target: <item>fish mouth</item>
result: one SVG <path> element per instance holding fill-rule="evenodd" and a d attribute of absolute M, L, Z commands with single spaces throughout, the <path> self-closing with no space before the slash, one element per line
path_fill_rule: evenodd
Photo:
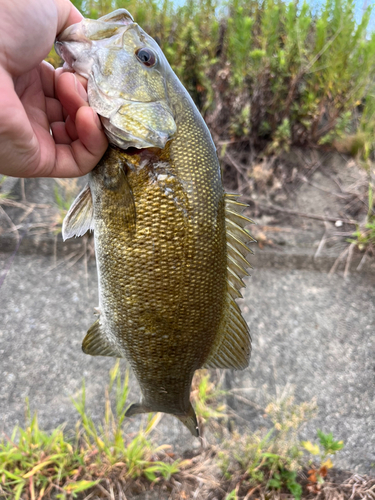
<path fill-rule="evenodd" d="M 167 95 L 148 95 L 144 92 L 140 101 L 137 95 L 132 94 L 134 83 L 130 83 L 130 91 L 124 94 L 117 81 L 113 76 L 117 73 L 112 71 L 111 63 L 119 73 L 119 65 L 115 65 L 111 56 L 118 53 L 122 47 L 124 33 L 134 29 L 137 34 L 129 36 L 143 40 L 145 34 L 134 21 L 131 15 L 124 9 L 119 9 L 96 20 L 84 19 L 79 23 L 70 26 L 57 37 L 55 44 L 56 51 L 64 61 L 63 69 L 70 71 L 74 71 L 88 80 L 87 92 L 89 104 L 100 116 L 105 132 L 110 143 L 123 149 L 135 148 L 139 150 L 146 148 L 153 148 L 164 149 L 168 141 L 174 137 L 177 131 L 173 113 L 169 104 Z M 128 60 L 119 58 L 122 65 Z M 126 66 L 121 66 L 121 71 L 126 71 Z"/>
<path fill-rule="evenodd" d="M 74 70 L 86 78 L 88 78 L 89 72 L 93 63 L 93 58 L 89 56 L 89 52 L 92 48 L 93 42 L 104 40 L 124 32 L 132 25 L 137 26 L 131 14 L 125 9 L 117 9 L 117 10 L 102 17 L 96 20 L 88 19 L 84 18 L 81 22 L 71 25 L 58 35 L 55 41 L 55 50 L 64 62 L 63 68 L 67 70 Z M 84 65 L 78 60 L 83 59 L 82 55 L 87 56 L 87 60 Z"/>
<path fill-rule="evenodd" d="M 81 22 L 70 26 L 55 39 L 55 50 L 64 62 L 63 67 L 64 70 L 74 70 L 82 76 L 88 79 L 92 66 L 94 62 L 93 57 L 89 55 L 92 45 L 92 41 L 86 36 L 83 23 Z M 83 54 L 87 54 L 85 58 L 82 57 Z M 85 59 L 84 63 L 81 61 Z"/>

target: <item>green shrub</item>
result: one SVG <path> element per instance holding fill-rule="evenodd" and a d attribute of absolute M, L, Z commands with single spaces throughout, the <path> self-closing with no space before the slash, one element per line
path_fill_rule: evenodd
<path fill-rule="evenodd" d="M 173 68 L 194 99 L 216 137 L 228 140 L 238 137 L 248 140 L 254 146 L 276 152 L 294 145 L 308 145 L 313 146 L 330 144 L 348 134 L 359 134 L 353 152 L 368 158 L 374 149 L 375 123 L 375 33 L 368 30 L 372 7 L 366 9 L 359 24 L 355 21 L 355 0 L 328 0 L 320 10 L 314 12 L 306 1 L 285 3 L 281 0 L 229 0 L 225 3 L 214 0 L 188 0 L 181 6 L 176 6 L 169 0 L 160 3 L 155 0 L 74 0 L 75 4 L 85 16 L 94 18 L 120 7 L 127 8 L 142 27 L 159 42 Z M 56 55 L 50 54 L 49 60 L 56 63 Z"/>

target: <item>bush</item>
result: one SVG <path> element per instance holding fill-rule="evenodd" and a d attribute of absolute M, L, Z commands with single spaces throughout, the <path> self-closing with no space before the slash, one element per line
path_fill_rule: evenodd
<path fill-rule="evenodd" d="M 285 3 L 281 0 L 229 0 L 223 5 L 214 0 L 187 0 L 183 6 L 174 6 L 171 0 L 159 3 L 155 0 L 74 0 L 75 4 L 85 16 L 95 18 L 119 7 L 127 8 L 142 27 L 159 42 L 171 65 L 205 117 L 215 138 L 228 141 L 244 139 L 257 149 L 265 149 L 268 153 L 286 150 L 291 146 L 311 146 L 334 145 L 341 141 L 349 134 L 351 138 L 346 147 L 348 153 L 359 154 L 366 159 L 373 153 L 375 146 L 375 32 L 369 32 L 369 23 L 373 7 L 369 6 L 365 11 L 359 24 L 355 20 L 355 0 L 328 0 L 320 10 L 313 12 L 306 1 Z M 51 54 L 49 60 L 57 64 L 57 54 Z"/>

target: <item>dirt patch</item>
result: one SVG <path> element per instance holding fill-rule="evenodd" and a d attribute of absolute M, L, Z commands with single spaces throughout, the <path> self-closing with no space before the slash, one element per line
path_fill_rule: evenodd
<path fill-rule="evenodd" d="M 369 252 L 365 255 L 353 248 L 349 251 L 348 240 L 359 225 L 364 223 L 368 209 L 368 186 L 371 176 L 375 177 L 375 173 L 368 172 L 352 159 L 340 153 L 301 149 L 294 149 L 277 157 L 255 156 L 243 142 L 225 147 L 218 145 L 218 151 L 222 158 L 224 184 L 228 192 L 241 192 L 244 201 L 249 204 L 248 214 L 257 224 L 250 229 L 263 252 L 256 252 L 255 266 L 269 265 L 318 269 L 325 271 L 341 269 L 368 272 L 372 270 L 374 261 Z M 8 196 L 0 198 L 0 246 L 2 251 L 64 256 L 79 251 L 82 246 L 82 239 L 73 239 L 63 243 L 61 237 L 61 225 L 65 211 L 74 197 L 74 189 L 58 186 L 54 179 L 33 179 L 19 180 L 9 179 L 2 186 L 2 192 L 9 188 Z M 85 183 L 86 179 L 80 179 L 75 185 L 76 193 Z"/>

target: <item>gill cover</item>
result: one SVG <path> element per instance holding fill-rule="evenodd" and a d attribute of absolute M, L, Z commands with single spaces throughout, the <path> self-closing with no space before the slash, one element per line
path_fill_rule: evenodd
<path fill-rule="evenodd" d="M 75 71 L 88 79 L 88 97 L 90 105 L 100 116 L 110 142 L 124 149 L 131 147 L 141 148 L 154 147 L 162 148 L 176 134 L 176 125 L 168 98 L 166 80 L 170 68 L 156 42 L 143 31 L 133 20 L 132 16 L 124 9 L 119 9 L 97 20 L 86 19 L 66 29 L 56 40 L 56 50 L 65 62 L 64 67 Z"/>

